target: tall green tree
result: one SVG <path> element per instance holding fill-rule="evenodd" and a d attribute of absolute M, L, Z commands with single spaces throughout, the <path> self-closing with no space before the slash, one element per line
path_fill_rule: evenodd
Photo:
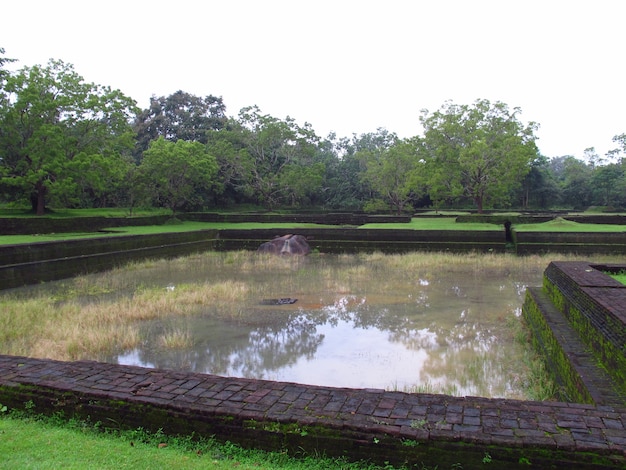
<path fill-rule="evenodd" d="M 399 141 L 398 136 L 384 128 L 379 128 L 374 132 L 365 133 L 358 135 L 354 134 L 351 138 L 343 138 L 325 143 L 326 146 L 331 145 L 335 162 L 329 157 L 327 171 L 326 193 L 330 207 L 341 209 L 362 209 L 367 205 L 369 209 L 374 209 L 374 205 L 380 205 L 381 201 L 376 202 L 377 193 L 370 184 L 369 179 L 365 177 L 368 161 L 380 160 L 382 155 Z"/>
<path fill-rule="evenodd" d="M 553 158 L 550 163 L 550 166 L 558 184 L 561 189 L 561 200 L 563 205 L 578 209 L 583 209 L 587 207 L 591 204 L 591 197 L 592 193 L 591 188 L 592 167 L 583 161 L 569 155 Z"/>
<path fill-rule="evenodd" d="M 519 194 L 519 198 L 522 208 L 526 209 L 535 208 L 539 208 L 546 209 L 560 202 L 561 191 L 550 168 L 550 161 L 544 156 L 540 156 L 531 163 L 530 169 L 523 180 Z"/>
<path fill-rule="evenodd" d="M 222 129 L 227 122 L 226 107 L 222 98 L 211 95 L 199 97 L 180 90 L 168 96 L 151 97 L 149 107 L 137 114 L 133 126 L 137 134 L 137 145 L 134 153 L 138 162 L 141 158 L 141 154 L 148 148 L 151 142 L 161 137 L 171 141 L 183 140 L 207 143 L 207 135 L 209 131 Z"/>
<path fill-rule="evenodd" d="M 215 156 L 218 164 L 218 180 L 222 183 L 223 190 L 218 193 L 213 193 L 215 205 L 227 206 L 231 204 L 248 203 L 254 196 L 249 182 L 251 171 L 251 159 L 245 146 L 240 126 L 236 120 L 230 119 L 223 130 L 213 130 L 208 132 L 207 148 L 209 153 Z"/>
<path fill-rule="evenodd" d="M 510 111 L 506 104 L 500 102 L 492 103 L 487 100 L 478 100 L 472 105 L 458 105 L 448 101 L 437 111 L 433 113 L 423 109 L 420 120 L 424 129 L 424 142 L 427 153 L 430 174 L 431 197 L 439 201 L 465 197 L 473 201 L 478 211 L 482 212 L 486 204 L 503 206 L 508 204 L 512 190 L 516 189 L 530 169 L 531 163 L 538 155 L 534 134 L 537 128 L 536 123 L 523 124 L 517 116 L 522 112 L 518 107 Z"/>
<path fill-rule="evenodd" d="M 44 214 L 47 198 L 76 201 L 82 188 L 78 183 L 79 178 L 85 183 L 101 177 L 100 171 L 101 165 L 92 165 L 93 161 L 119 157 L 130 151 L 134 142 L 130 121 L 136 111 L 135 102 L 116 90 L 86 82 L 74 70 L 73 65 L 52 59 L 46 66 L 26 67 L 6 78 L 5 89 L 6 99 L 0 111 L 0 183 L 17 197 L 30 198 L 33 207 L 38 215 Z"/>
<path fill-rule="evenodd" d="M 257 106 L 243 108 L 239 115 L 237 128 L 233 132 L 239 132 L 239 143 L 246 151 L 238 153 L 241 158 L 237 169 L 242 172 L 237 179 L 245 184 L 247 193 L 254 196 L 257 202 L 271 209 L 281 204 L 303 204 L 312 193 L 319 191 L 325 167 L 322 162 L 317 161 L 319 139 L 309 124 L 301 126 L 289 117 L 283 120 L 262 113 Z M 298 181 L 303 178 L 306 182 Z"/>
<path fill-rule="evenodd" d="M 595 198 L 594 202 L 604 206 L 613 206 L 623 194 L 626 186 L 624 180 L 624 169 L 621 164 L 613 163 L 595 167 L 591 177 L 591 182 Z"/>
<path fill-rule="evenodd" d="M 179 140 L 175 142 L 169 141 L 160 137 L 151 143 L 138 170 L 138 188 L 145 198 L 153 204 L 171 209 L 173 217 L 177 211 L 187 206 L 196 206 L 202 203 L 202 195 L 218 187 L 219 183 L 216 179 L 218 167 L 215 157 L 208 153 L 205 145 L 199 142 Z"/>
<path fill-rule="evenodd" d="M 400 215 L 403 211 L 413 209 L 411 202 L 422 196 L 425 192 L 425 161 L 421 158 L 419 150 L 421 139 L 415 138 L 398 141 L 388 148 L 383 150 L 380 154 L 370 153 L 366 161 L 366 170 L 362 177 L 377 194 L 380 199 Z"/>

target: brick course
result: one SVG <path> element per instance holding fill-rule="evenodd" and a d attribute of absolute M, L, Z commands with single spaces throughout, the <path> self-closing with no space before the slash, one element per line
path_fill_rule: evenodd
<path fill-rule="evenodd" d="M 324 387 L 152 369 L 86 361 L 66 362 L 0 355 L 0 403 L 20 408 L 31 400 L 39 412 L 65 411 L 68 415 L 86 417 L 130 428 L 141 426 L 174 434 L 210 435 L 244 445 L 276 450 L 321 452 L 326 455 L 400 464 L 438 466 L 442 468 L 459 463 L 466 469 L 484 467 L 483 459 L 488 453 L 494 465 L 528 468 L 521 463 L 528 461 L 539 468 L 569 466 L 580 468 L 626 468 L 626 408 L 555 402 L 538 402 L 406 393 L 391 391 Z"/>

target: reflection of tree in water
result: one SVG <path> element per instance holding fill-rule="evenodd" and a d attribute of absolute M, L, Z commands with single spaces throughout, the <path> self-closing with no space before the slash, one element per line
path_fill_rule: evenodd
<path fill-rule="evenodd" d="M 410 349 L 421 350 L 426 353 L 419 372 L 421 385 L 442 385 L 444 390 L 451 393 L 481 396 L 505 396 L 513 387 L 520 371 L 511 371 L 511 365 L 516 351 L 521 354 L 521 348 L 510 340 L 510 334 L 502 324 L 486 324 L 469 320 L 472 315 L 471 311 L 463 310 L 459 315 L 458 322 L 450 327 L 432 322 L 428 327 L 418 330 L 397 330 L 391 333 L 390 340 L 400 342 Z M 498 384 L 498 389 L 494 389 L 494 384 Z"/>
<path fill-rule="evenodd" d="M 202 336 L 198 331 L 194 331 L 194 343 L 190 348 L 169 350 L 157 347 L 145 347 L 139 351 L 139 359 L 144 363 L 148 363 L 160 368 L 179 369 L 216 374 L 262 378 L 269 371 L 276 370 L 294 363 L 301 357 L 311 358 L 323 340 L 323 335 L 317 334 L 316 323 L 307 312 L 294 312 L 287 315 L 276 313 L 271 323 L 265 322 L 254 324 L 247 322 L 225 322 L 219 323 L 211 322 L 212 326 L 224 329 L 224 336 L 220 339 L 215 337 L 215 332 Z M 192 331 L 201 327 L 202 319 L 194 318 L 186 318 L 182 327 Z M 160 324 L 155 324 L 144 333 L 146 337 L 155 338 L 167 328 Z"/>

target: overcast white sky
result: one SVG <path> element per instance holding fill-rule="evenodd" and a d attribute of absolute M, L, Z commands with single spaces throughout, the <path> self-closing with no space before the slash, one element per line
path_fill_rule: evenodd
<path fill-rule="evenodd" d="M 4 2 L 0 9 L 0 47 L 5 47 L 5 56 L 20 60 L 10 69 L 46 63 L 50 57 L 69 62 L 87 81 L 118 88 L 145 108 L 151 95 L 168 95 L 180 89 L 198 96 L 223 96 L 229 116 L 236 116 L 242 107 L 257 104 L 263 112 L 281 119 L 290 116 L 300 123 L 309 122 L 322 138 L 332 131 L 341 137 L 376 131 L 380 126 L 405 137 L 423 134 L 419 121 L 420 109 L 436 110 L 447 100 L 466 105 L 483 98 L 522 108 L 521 120 L 540 123 L 538 146 L 546 157 L 569 155 L 582 157 L 585 149 L 594 146 L 600 155 L 615 147 L 612 137 L 626 132 L 625 31 L 626 1 L 620 0 L 262 0 L 87 0 L 24 0 Z"/>

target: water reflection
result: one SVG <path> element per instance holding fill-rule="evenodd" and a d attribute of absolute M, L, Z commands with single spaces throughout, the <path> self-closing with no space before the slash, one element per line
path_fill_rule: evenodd
<path fill-rule="evenodd" d="M 168 267 L 149 276 L 137 273 L 144 283 L 154 280 L 165 287 L 190 282 L 215 282 L 219 279 L 230 278 L 254 284 L 255 288 L 244 298 L 238 316 L 221 315 L 210 306 L 199 306 L 199 311 L 184 317 L 168 318 L 142 324 L 143 347 L 108 358 L 119 363 L 236 376 L 335 386 L 420 390 L 492 397 L 523 397 L 519 371 L 524 370 L 522 346 L 512 340 L 512 332 L 506 324 L 518 318 L 526 285 L 540 283 L 541 272 L 511 274 L 506 272 L 442 269 L 437 273 L 401 272 L 385 267 L 384 263 L 352 257 L 325 256 L 285 262 L 285 266 L 258 267 L 220 260 L 209 270 L 192 266 L 180 271 Z M 185 349 L 164 347 L 158 338 L 175 331 L 189 336 L 189 345 Z M 268 297 L 291 297 L 299 299 L 295 304 L 275 306 L 260 305 L 259 299 Z"/>

